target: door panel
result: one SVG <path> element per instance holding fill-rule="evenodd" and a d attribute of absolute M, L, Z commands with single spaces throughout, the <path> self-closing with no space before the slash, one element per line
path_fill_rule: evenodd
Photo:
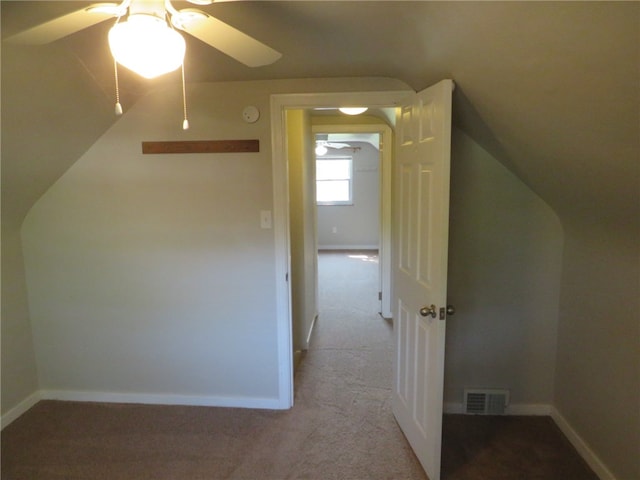
<path fill-rule="evenodd" d="M 439 313 L 446 305 L 450 152 L 451 122 L 451 95 L 453 84 L 450 80 L 445 80 L 415 95 L 397 110 L 397 133 L 399 140 L 396 153 L 396 174 L 394 211 L 397 222 L 394 229 L 394 299 L 395 309 L 394 336 L 395 340 L 393 410 L 397 420 L 430 479 L 440 479 L 440 463 L 444 358 L 444 345 L 446 321 Z M 421 315 L 420 309 L 435 305 L 435 317 Z"/>
<path fill-rule="evenodd" d="M 428 208 L 423 207 L 433 203 L 433 173 L 430 169 L 422 168 L 421 167 L 418 180 L 419 184 L 418 190 L 420 194 L 417 207 L 419 212 L 417 222 L 420 228 L 417 240 L 418 243 L 419 259 L 417 271 L 417 280 L 422 284 L 424 288 L 430 288 L 432 280 L 433 266 L 431 261 L 432 257 L 432 218 L 433 212 Z"/>
<path fill-rule="evenodd" d="M 413 226 L 413 206 L 411 202 L 412 194 L 412 178 L 413 176 L 411 166 L 406 166 L 402 165 L 400 177 L 399 195 L 401 203 L 407 207 L 400 212 L 399 218 L 401 219 L 399 244 L 400 252 L 400 268 L 408 275 L 410 275 L 413 267 L 413 258 L 412 251 L 414 247 L 411 242 Z"/>

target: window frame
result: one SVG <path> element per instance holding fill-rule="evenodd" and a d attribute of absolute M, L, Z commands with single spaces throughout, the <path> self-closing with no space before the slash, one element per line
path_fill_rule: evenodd
<path fill-rule="evenodd" d="M 354 170 L 354 161 L 352 155 L 339 154 L 341 155 L 331 155 L 315 156 L 316 168 L 317 173 L 317 162 L 320 161 L 345 160 L 349 160 L 349 178 L 345 179 L 343 178 L 325 179 L 319 181 L 316 174 L 316 206 L 354 206 L 353 190 Z M 318 186 L 319 182 L 346 181 L 348 181 L 349 190 L 348 193 L 349 197 L 348 200 L 338 200 L 320 201 L 317 197 Z"/>

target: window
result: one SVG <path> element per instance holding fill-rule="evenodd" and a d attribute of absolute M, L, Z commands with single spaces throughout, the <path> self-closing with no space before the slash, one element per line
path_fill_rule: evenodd
<path fill-rule="evenodd" d="M 316 159 L 316 199 L 318 205 L 353 205 L 352 192 L 352 157 L 344 156 L 338 157 L 325 157 Z"/>

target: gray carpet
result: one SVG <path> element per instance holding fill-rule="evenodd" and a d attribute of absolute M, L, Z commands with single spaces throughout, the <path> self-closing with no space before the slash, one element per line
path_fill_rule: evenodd
<path fill-rule="evenodd" d="M 202 480 L 225 479 L 267 480 L 301 479 L 318 480 L 426 480 L 425 475 L 392 416 L 390 405 L 392 326 L 378 315 L 377 257 L 366 252 L 321 254 L 320 259 L 320 315 L 309 350 L 304 357 L 295 378 L 295 407 L 287 412 L 197 407 L 129 405 L 42 401 L 2 432 L 2 480 L 146 480 Z M 548 417 L 483 417 L 444 415 L 442 480 L 598 480 Z"/>

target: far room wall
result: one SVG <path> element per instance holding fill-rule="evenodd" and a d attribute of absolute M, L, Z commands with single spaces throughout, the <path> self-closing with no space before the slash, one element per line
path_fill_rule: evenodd
<path fill-rule="evenodd" d="M 367 142 L 350 142 L 355 148 L 330 149 L 324 158 L 340 156 L 350 156 L 353 160 L 353 205 L 318 205 L 318 248 L 323 249 L 378 249 L 380 230 L 380 151 Z"/>

